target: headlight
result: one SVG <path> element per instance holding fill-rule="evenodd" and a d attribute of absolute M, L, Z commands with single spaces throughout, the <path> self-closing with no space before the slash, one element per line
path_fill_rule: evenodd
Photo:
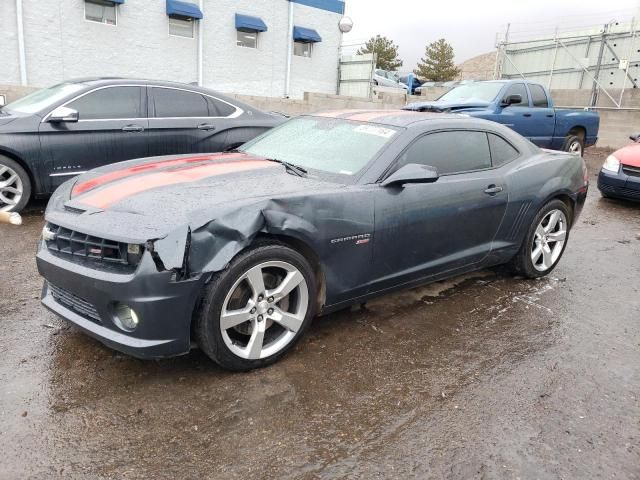
<path fill-rule="evenodd" d="M 605 161 L 602 168 L 605 170 L 615 173 L 619 173 L 618 172 L 620 168 L 620 161 L 613 155 L 609 155 Z"/>

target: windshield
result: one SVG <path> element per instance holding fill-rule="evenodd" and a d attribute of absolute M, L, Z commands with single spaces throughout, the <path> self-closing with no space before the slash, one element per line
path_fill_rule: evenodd
<path fill-rule="evenodd" d="M 497 82 L 483 82 L 457 86 L 443 95 L 438 99 L 439 101 L 462 102 L 480 101 L 489 103 L 494 100 L 504 85 L 503 83 Z"/>
<path fill-rule="evenodd" d="M 239 150 L 255 155 L 287 162 L 306 169 L 348 176 L 353 176 L 363 168 L 398 132 L 398 128 L 349 121 L 341 119 L 313 117 L 300 117 L 289 121 L 242 146 Z"/>
<path fill-rule="evenodd" d="M 10 111 L 29 114 L 38 112 L 50 106 L 60 100 L 71 94 L 79 91 L 85 88 L 85 85 L 68 83 L 62 83 L 48 88 L 37 91 L 5 106 L 4 109 Z"/>

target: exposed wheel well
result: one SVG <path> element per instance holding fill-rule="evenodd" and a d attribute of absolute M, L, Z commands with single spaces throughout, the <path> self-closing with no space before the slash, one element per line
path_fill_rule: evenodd
<path fill-rule="evenodd" d="M 575 203 L 571 198 L 569 195 L 564 194 L 560 194 L 553 197 L 548 200 L 549 201 L 556 199 L 560 200 L 561 201 L 566 205 L 570 215 L 569 224 L 572 225 L 573 221 L 575 205 Z"/>
<path fill-rule="evenodd" d="M 580 126 L 575 126 L 568 132 L 567 136 L 574 135 L 578 137 L 584 142 L 584 141 L 586 137 L 586 130 L 584 127 Z"/>
<path fill-rule="evenodd" d="M 326 279 L 319 258 L 313 249 L 306 243 L 298 239 L 284 235 L 264 234 L 259 234 L 254 241 L 254 243 L 257 241 L 272 241 L 284 244 L 303 255 L 309 262 L 313 269 L 315 275 L 318 288 L 316 300 L 316 313 L 320 312 L 325 303 L 326 295 Z"/>
<path fill-rule="evenodd" d="M 36 193 L 36 189 L 35 191 L 36 186 L 35 179 L 31 170 L 23 160 L 17 156 L 4 150 L 0 149 L 0 156 L 5 156 L 18 163 L 25 171 L 29 177 L 31 184 L 31 192 L 32 198 Z"/>

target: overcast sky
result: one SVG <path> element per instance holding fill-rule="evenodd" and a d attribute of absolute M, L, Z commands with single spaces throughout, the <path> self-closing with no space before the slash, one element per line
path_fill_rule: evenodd
<path fill-rule="evenodd" d="M 560 31 L 604 24 L 613 19 L 629 22 L 634 15 L 640 20 L 640 0 L 422 0 L 418 1 L 366 0 L 346 0 L 346 14 L 354 20 L 354 29 L 343 37 L 343 44 L 361 43 L 377 33 L 389 37 L 400 47 L 400 55 L 404 63 L 400 70 L 410 71 L 424 54 L 425 46 L 429 43 L 443 37 L 453 45 L 457 64 L 476 55 L 493 50 L 497 32 L 504 33 L 507 24 L 511 23 L 512 38 L 525 39 L 553 33 L 557 25 Z"/>

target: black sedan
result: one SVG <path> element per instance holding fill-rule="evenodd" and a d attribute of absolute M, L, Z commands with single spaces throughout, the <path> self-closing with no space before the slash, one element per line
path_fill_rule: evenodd
<path fill-rule="evenodd" d="M 281 357 L 300 337 L 315 315 L 330 312 L 384 293 L 507 262 L 522 275 L 532 278 L 547 275 L 557 265 L 586 197 L 588 185 L 586 166 L 579 155 L 543 151 L 504 125 L 463 116 L 402 111 L 341 111 L 294 118 L 230 153 L 143 159 L 96 169 L 61 186 L 49 202 L 37 264 L 44 281 L 43 305 L 109 346 L 137 357 L 148 358 L 186 354 L 194 343 L 219 364 L 229 369 L 242 370 L 268 365 Z"/>
<path fill-rule="evenodd" d="M 233 149 L 285 120 L 282 116 L 261 112 L 243 103 L 207 89 L 176 83 L 129 79 L 88 78 L 69 81 L 35 92 L 0 109 L 0 211 L 20 211 L 32 196 L 40 197 L 51 193 L 68 178 L 100 166 L 129 159 L 161 155 L 221 151 Z"/>

